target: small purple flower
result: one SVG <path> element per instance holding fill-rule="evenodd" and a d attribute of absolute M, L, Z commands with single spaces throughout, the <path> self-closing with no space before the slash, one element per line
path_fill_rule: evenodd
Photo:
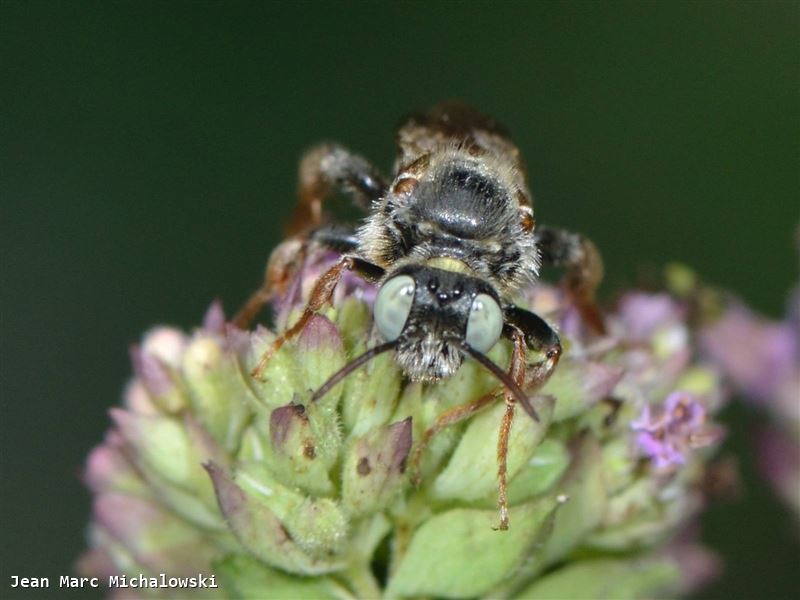
<path fill-rule="evenodd" d="M 692 393 L 677 391 L 667 397 L 662 407 L 656 409 L 646 404 L 639 419 L 631 423 L 631 429 L 637 433 L 636 442 L 640 452 L 651 459 L 657 470 L 668 470 L 685 464 L 690 450 L 710 445 L 719 438 L 719 432 L 705 428 L 706 410 Z"/>
<path fill-rule="evenodd" d="M 632 292 L 625 295 L 620 301 L 619 312 L 622 321 L 625 325 L 628 339 L 640 340 L 649 340 L 655 331 L 661 327 L 682 323 L 685 318 L 685 309 L 674 299 L 665 293 L 657 294 L 651 294 L 640 292 Z"/>

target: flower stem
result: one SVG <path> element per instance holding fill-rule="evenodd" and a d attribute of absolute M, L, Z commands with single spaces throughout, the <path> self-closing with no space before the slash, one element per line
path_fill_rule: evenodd
<path fill-rule="evenodd" d="M 353 564 L 342 573 L 343 577 L 353 591 L 355 596 L 360 599 L 370 600 L 382 598 L 382 592 L 378 583 L 371 571 L 370 567 L 368 563 L 360 563 L 358 564 Z"/>

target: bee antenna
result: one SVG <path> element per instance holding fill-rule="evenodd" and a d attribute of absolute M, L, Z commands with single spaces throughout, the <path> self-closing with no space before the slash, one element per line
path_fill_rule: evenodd
<path fill-rule="evenodd" d="M 315 402 L 324 396 L 327 392 L 348 375 L 370 360 L 383 353 L 394 348 L 397 344 L 396 340 L 381 344 L 370 349 L 365 352 L 345 365 L 330 377 L 311 397 L 310 402 Z"/>
<path fill-rule="evenodd" d="M 523 391 L 511 377 L 509 374 L 493 362 L 484 354 L 476 350 L 466 343 L 462 343 L 462 349 L 502 382 L 505 387 L 510 391 L 514 398 L 523 408 L 534 421 L 540 422 L 538 414 Z"/>

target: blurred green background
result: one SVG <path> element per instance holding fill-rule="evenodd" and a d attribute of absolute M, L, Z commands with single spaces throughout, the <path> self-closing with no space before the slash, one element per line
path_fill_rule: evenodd
<path fill-rule="evenodd" d="M 593 237 L 607 262 L 606 296 L 675 258 L 693 265 L 706 279 L 737 291 L 754 307 L 777 318 L 798 275 L 793 239 L 798 220 L 800 137 L 799 3 L 354 3 L 53 3 L 0 2 L 0 174 L 2 277 L 2 371 L 1 596 L 8 597 L 9 575 L 66 575 L 83 547 L 90 500 L 79 479 L 83 458 L 108 426 L 107 408 L 116 403 L 130 373 L 127 348 L 153 323 L 196 324 L 212 298 L 220 298 L 231 312 L 255 286 L 293 204 L 297 161 L 304 148 L 319 139 L 337 139 L 388 169 L 393 157 L 393 128 L 403 114 L 445 98 L 462 98 L 507 124 L 526 157 L 540 221 L 569 227 Z M 797 589 L 798 544 L 788 516 L 756 474 L 748 443 L 759 417 L 747 407 L 729 408 L 730 448 L 738 452 L 746 480 L 742 499 L 711 508 L 702 524 L 703 536 L 728 562 L 725 577 L 699 595 L 704 598 L 785 598 Z"/>

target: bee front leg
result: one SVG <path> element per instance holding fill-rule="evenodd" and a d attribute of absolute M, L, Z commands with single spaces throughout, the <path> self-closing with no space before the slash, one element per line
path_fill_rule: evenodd
<path fill-rule="evenodd" d="M 555 368 L 562 353 L 562 349 L 558 335 L 545 321 L 532 312 L 511 305 L 504 310 L 506 322 L 503 335 L 513 341 L 513 349 L 509 374 L 517 384 L 524 389 L 538 390 L 548 380 Z M 507 389 L 505 393 L 506 410 L 502 419 L 498 437 L 497 455 L 498 469 L 498 505 L 500 516 L 499 530 L 507 530 L 509 526 L 509 513 L 507 496 L 508 490 L 507 471 L 509 440 L 515 412 L 516 402 L 512 394 Z M 526 363 L 526 353 L 528 347 L 543 353 L 544 359 L 529 368 Z"/>
<path fill-rule="evenodd" d="M 333 192 L 340 192 L 350 197 L 356 205 L 365 210 L 369 209 L 371 204 L 385 193 L 388 184 L 378 170 L 362 157 L 337 144 L 325 143 L 308 149 L 301 160 L 299 170 L 299 194 L 298 203 L 289 228 L 290 235 L 306 231 L 320 225 L 323 219 L 322 204 Z"/>
<path fill-rule="evenodd" d="M 584 236 L 566 231 L 546 226 L 537 226 L 533 234 L 539 248 L 544 263 L 566 268 L 564 283 L 586 322 L 598 333 L 605 333 L 605 328 L 602 317 L 595 303 L 595 292 L 603 277 L 603 263 L 599 252 L 593 242 Z"/>
<path fill-rule="evenodd" d="M 259 378 L 272 357 L 283 345 L 287 341 L 300 334 L 314 315 L 330 301 L 336 286 L 346 271 L 353 270 L 366 279 L 375 281 L 384 271 L 379 267 L 357 257 L 345 256 L 319 278 L 312 291 L 308 302 L 297 322 L 275 339 L 272 344 L 262 356 L 259 362 L 251 372 L 252 377 Z"/>
<path fill-rule="evenodd" d="M 440 415 L 431 427 L 426 430 L 414 451 L 411 462 L 412 483 L 419 485 L 421 480 L 420 469 L 422 455 L 433 437 L 444 428 L 467 419 L 489 405 L 497 397 L 499 390 L 495 389 L 469 403 L 451 408 Z M 497 529 L 507 531 L 509 522 L 507 496 L 507 461 L 509 440 L 516 403 L 512 394 L 506 389 L 504 394 L 506 408 L 498 435 L 497 457 L 498 469 L 498 506 L 500 513 L 500 523 Z M 526 343 L 524 333 L 517 328 L 510 325 L 505 331 L 505 335 L 513 340 L 513 348 L 509 375 L 519 385 L 523 385 L 525 374 L 525 365 Z"/>
<path fill-rule="evenodd" d="M 320 246 L 342 254 L 357 254 L 358 243 L 354 228 L 336 224 L 325 224 L 313 230 L 305 237 L 296 236 L 281 243 L 270 255 L 262 285 L 252 293 L 232 319 L 232 323 L 240 329 L 247 329 L 264 305 L 274 298 L 286 294 L 295 277 L 302 268 L 310 247 Z"/>
<path fill-rule="evenodd" d="M 514 340 L 515 329 L 524 337 L 525 346 L 543 355 L 542 360 L 532 365 L 528 365 L 525 374 L 525 389 L 539 389 L 547 382 L 559 362 L 562 352 L 562 348 L 559 336 L 546 321 L 534 313 L 512 305 L 504 308 L 505 322 L 504 334 Z"/>
<path fill-rule="evenodd" d="M 292 238 L 279 244 L 270 255 L 262 284 L 251 294 L 232 319 L 232 323 L 240 329 L 247 329 L 264 306 L 275 297 L 284 294 L 299 270 L 305 258 L 307 247 L 306 241 L 299 238 Z"/>
<path fill-rule="evenodd" d="M 509 440 L 515 412 L 516 401 L 507 390 L 504 395 L 506 406 L 498 436 L 497 456 L 498 470 L 498 507 L 500 514 L 499 530 L 507 530 L 509 526 L 508 492 L 507 471 Z M 517 385 L 522 386 L 524 382 L 525 364 L 525 339 L 523 334 L 519 329 L 515 329 L 510 333 L 513 343 L 513 349 L 509 373 Z"/>

